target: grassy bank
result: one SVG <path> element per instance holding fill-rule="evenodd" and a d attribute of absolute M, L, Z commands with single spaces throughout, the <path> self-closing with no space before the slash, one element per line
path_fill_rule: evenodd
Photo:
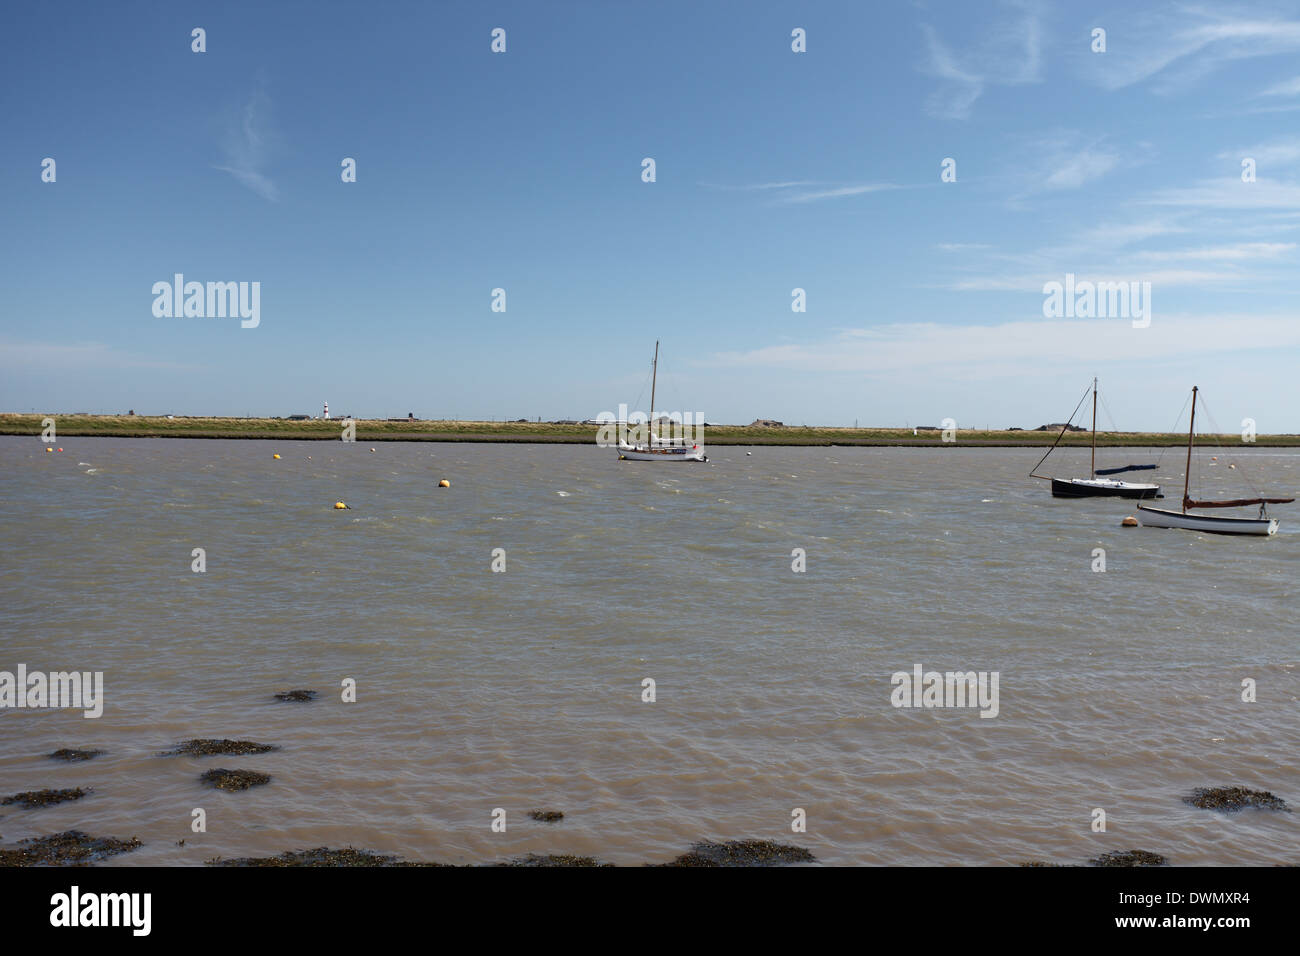
<path fill-rule="evenodd" d="M 240 439 L 340 440 L 342 424 L 338 421 L 253 418 L 54 415 L 57 436 L 225 438 Z M 586 444 L 595 442 L 597 425 L 520 422 L 416 421 L 356 420 L 357 442 L 404 441 L 563 443 Z M 716 425 L 705 429 L 706 445 L 792 445 L 932 446 L 944 444 L 940 431 L 905 428 L 763 427 Z M 1056 438 L 1056 432 L 958 429 L 955 444 L 999 446 L 1049 446 Z M 1097 434 L 1098 446 L 1174 446 L 1186 444 L 1186 434 L 1164 433 L 1111 432 Z M 44 416 L 2 413 L 0 417 L 0 434 L 40 436 Z M 1259 435 L 1255 444 L 1264 447 L 1300 446 L 1300 435 Z M 1088 445 L 1092 439 L 1088 432 L 1069 432 L 1062 440 L 1062 445 Z M 1242 444 L 1239 433 L 1217 436 L 1224 447 Z"/>

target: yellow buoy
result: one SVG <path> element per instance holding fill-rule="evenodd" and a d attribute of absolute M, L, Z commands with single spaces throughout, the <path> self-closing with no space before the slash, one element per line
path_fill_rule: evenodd
<path fill-rule="evenodd" d="M 450 487 L 450 482 L 446 479 L 442 479 L 439 483 L 439 487 L 448 488 Z"/>
<path fill-rule="evenodd" d="M 1135 516 L 1126 516 L 1122 521 L 1122 526 L 1127 527 L 1136 527 L 1139 523 Z"/>
<path fill-rule="evenodd" d="M 46 450 L 47 453 L 51 453 L 53 450 L 52 448 L 47 446 L 45 450 Z"/>
<path fill-rule="evenodd" d="M 273 458 L 277 460 L 281 458 L 280 453 L 279 455 L 278 453 L 273 455 Z"/>
<path fill-rule="evenodd" d="M 338 501 L 333 505 L 336 510 L 346 509 L 349 507 L 343 501 Z"/>

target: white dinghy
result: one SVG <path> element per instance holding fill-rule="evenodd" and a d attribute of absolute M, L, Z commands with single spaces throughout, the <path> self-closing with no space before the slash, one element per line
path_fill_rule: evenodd
<path fill-rule="evenodd" d="M 1152 508 L 1137 504 L 1137 517 L 1140 524 L 1147 527 L 1176 528 L 1219 534 L 1230 534 L 1268 536 L 1277 533 L 1279 521 L 1267 515 L 1267 504 L 1292 503 L 1295 498 L 1268 498 L 1264 497 L 1211 501 L 1194 500 L 1190 496 L 1190 477 L 1194 439 L 1194 427 L 1198 387 L 1193 387 L 1192 394 L 1184 491 L 1181 511 Z M 1251 506 L 1259 505 L 1258 517 L 1242 517 L 1190 514 L 1188 510 Z"/>

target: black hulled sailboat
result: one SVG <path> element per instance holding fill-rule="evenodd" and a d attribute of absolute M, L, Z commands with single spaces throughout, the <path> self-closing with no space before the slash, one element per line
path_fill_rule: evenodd
<path fill-rule="evenodd" d="M 1061 498 L 1116 497 L 1132 499 L 1161 498 L 1159 484 L 1127 481 L 1113 478 L 1109 476 L 1135 471 L 1152 470 L 1158 466 L 1154 464 L 1134 464 L 1103 469 L 1096 469 L 1097 379 L 1092 382 L 1092 432 L 1090 478 L 1061 478 L 1037 474 L 1038 469 L 1057 446 L 1072 423 L 1074 415 L 1087 397 L 1086 393 L 1051 447 L 1032 471 L 1030 477 L 1050 480 L 1052 496 Z"/>

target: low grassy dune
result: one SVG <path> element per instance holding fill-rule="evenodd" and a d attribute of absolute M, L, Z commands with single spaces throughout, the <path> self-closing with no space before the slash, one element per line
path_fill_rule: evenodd
<path fill-rule="evenodd" d="M 340 440 L 343 420 L 295 420 L 267 418 L 64 415 L 54 414 L 57 436 L 152 437 Z M 357 442 L 400 441 L 445 441 L 595 443 L 596 425 L 555 423 L 424 420 L 357 420 L 354 425 Z M 854 428 L 834 427 L 709 425 L 705 430 L 706 445 L 787 445 L 944 446 L 940 430 L 874 427 Z M 1048 446 L 1056 439 L 1057 431 L 988 430 L 961 428 L 956 433 L 956 445 Z M 1098 446 L 1174 446 L 1186 444 L 1186 434 L 1172 433 L 1109 432 L 1097 434 Z M 0 413 L 0 434 L 40 436 L 44 415 Z M 1300 435 L 1258 435 L 1256 446 L 1300 446 Z M 1068 432 L 1060 444 L 1074 446 L 1090 444 L 1090 432 Z M 1242 444 L 1239 434 L 1217 436 L 1225 447 Z"/>

